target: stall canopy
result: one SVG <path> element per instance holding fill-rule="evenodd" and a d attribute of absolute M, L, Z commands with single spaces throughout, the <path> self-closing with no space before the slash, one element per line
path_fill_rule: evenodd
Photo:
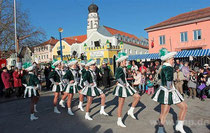
<path fill-rule="evenodd" d="M 185 50 L 177 52 L 177 56 L 176 54 L 175 58 L 183 58 L 191 56 L 195 57 L 206 56 L 210 56 L 210 49 L 199 49 L 195 50 Z M 134 55 L 130 55 L 128 59 L 129 60 L 133 60 L 142 59 L 140 60 L 145 59 L 160 59 L 159 53 L 151 53 L 153 54 L 148 54 Z"/>

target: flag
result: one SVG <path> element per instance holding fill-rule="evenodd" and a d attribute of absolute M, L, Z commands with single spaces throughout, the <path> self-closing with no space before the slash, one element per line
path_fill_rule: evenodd
<path fill-rule="evenodd" d="M 151 48 L 155 47 L 154 46 L 154 40 L 152 40 L 151 44 Z"/>

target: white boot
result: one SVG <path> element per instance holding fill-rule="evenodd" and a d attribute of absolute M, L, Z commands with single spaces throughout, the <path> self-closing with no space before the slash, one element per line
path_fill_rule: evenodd
<path fill-rule="evenodd" d="M 182 133 L 186 133 L 183 128 L 184 121 L 178 120 L 177 124 L 175 128 L 175 130 L 181 132 Z"/>
<path fill-rule="evenodd" d="M 54 112 L 60 114 L 61 112 L 57 109 L 56 105 L 54 108 Z"/>
<path fill-rule="evenodd" d="M 74 115 L 74 114 L 71 109 L 72 108 L 68 108 L 68 114 L 70 115 Z"/>
<path fill-rule="evenodd" d="M 85 117 L 86 120 L 94 120 L 89 116 L 89 112 L 86 112 Z"/>
<path fill-rule="evenodd" d="M 65 108 L 64 101 L 65 100 L 61 100 L 59 103 L 59 105 L 63 108 Z"/>
<path fill-rule="evenodd" d="M 36 103 L 34 106 L 34 112 L 38 112 L 36 107 L 37 107 Z"/>
<path fill-rule="evenodd" d="M 121 127 L 127 127 L 123 124 L 122 119 L 121 117 L 118 117 L 117 125 Z"/>
<path fill-rule="evenodd" d="M 104 110 L 104 106 L 101 106 L 100 113 L 102 115 L 108 116 L 108 115 Z"/>
<path fill-rule="evenodd" d="M 81 111 L 85 111 L 84 110 L 82 106 L 83 102 L 80 101 L 78 107 Z"/>
<path fill-rule="evenodd" d="M 127 114 L 130 115 L 133 119 L 137 119 L 136 118 L 133 113 L 134 109 L 134 107 L 132 107 L 128 110 Z"/>
<path fill-rule="evenodd" d="M 39 119 L 37 118 L 39 117 L 35 117 L 33 113 L 32 115 L 31 113 L 30 118 L 31 121 Z"/>

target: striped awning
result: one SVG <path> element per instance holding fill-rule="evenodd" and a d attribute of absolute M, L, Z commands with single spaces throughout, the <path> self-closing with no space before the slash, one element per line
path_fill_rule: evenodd
<path fill-rule="evenodd" d="M 148 59 L 160 59 L 160 57 L 158 53 L 152 53 L 154 54 L 149 54 L 147 58 Z"/>
<path fill-rule="evenodd" d="M 196 57 L 205 56 L 210 56 L 210 49 L 199 49 L 197 50 L 187 50 L 179 51 L 175 57 L 176 58 L 182 58 L 192 56 Z"/>
<path fill-rule="evenodd" d="M 146 59 L 147 58 L 149 54 L 142 54 L 138 55 L 129 55 L 128 60 L 133 60 L 142 59 Z"/>

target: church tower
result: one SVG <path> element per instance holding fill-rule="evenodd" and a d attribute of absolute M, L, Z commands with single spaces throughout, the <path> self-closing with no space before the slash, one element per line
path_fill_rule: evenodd
<path fill-rule="evenodd" d="M 89 37 L 93 31 L 97 31 L 97 30 L 99 26 L 99 17 L 98 10 L 98 6 L 94 4 L 91 4 L 88 8 L 89 13 L 88 16 L 87 23 L 88 21 L 87 28 L 87 37 Z"/>

